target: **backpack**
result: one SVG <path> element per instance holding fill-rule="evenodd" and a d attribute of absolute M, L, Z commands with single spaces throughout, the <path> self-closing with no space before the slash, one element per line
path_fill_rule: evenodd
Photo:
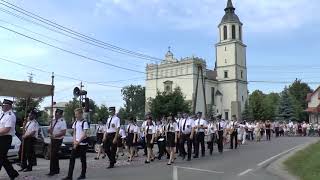
<path fill-rule="evenodd" d="M 87 122 L 88 126 L 89 129 L 88 130 L 86 134 L 88 136 L 79 143 L 89 143 L 89 139 L 90 131 L 89 133 L 90 127 L 90 126 L 89 122 L 88 122 L 84 120 L 83 122 L 82 120 L 82 126 L 81 124 L 82 130 L 83 132 L 84 127 L 84 123 Z M 77 121 L 74 122 L 74 126 L 76 129 L 76 123 Z"/>

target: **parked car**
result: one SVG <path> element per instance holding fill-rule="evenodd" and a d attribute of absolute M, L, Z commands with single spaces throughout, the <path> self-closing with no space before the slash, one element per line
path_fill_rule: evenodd
<path fill-rule="evenodd" d="M 14 135 L 12 139 L 11 147 L 10 148 L 8 152 L 7 156 L 9 159 L 10 160 L 18 160 L 19 158 L 19 151 L 21 144 L 21 142 L 19 138 L 15 135 Z"/>
<path fill-rule="evenodd" d="M 88 133 L 89 137 L 88 146 L 88 151 L 95 151 L 95 145 L 97 141 L 96 134 L 98 126 L 98 124 L 90 124 L 89 132 Z M 67 131 L 72 137 L 73 133 L 73 129 L 68 129 Z"/>
<path fill-rule="evenodd" d="M 50 138 L 48 132 L 48 130 L 49 126 L 42 126 L 39 128 L 38 135 L 38 139 L 36 140 L 35 147 L 35 151 L 36 155 L 39 155 L 45 158 L 45 159 L 49 159 L 50 157 Z M 68 129 L 64 138 L 63 141 L 63 142 L 60 148 L 59 153 L 60 157 L 65 156 L 69 156 L 71 155 L 71 151 L 73 147 L 73 138 Z"/>

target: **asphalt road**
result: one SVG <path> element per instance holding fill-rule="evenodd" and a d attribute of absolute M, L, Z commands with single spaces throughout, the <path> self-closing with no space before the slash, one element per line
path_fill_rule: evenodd
<path fill-rule="evenodd" d="M 224 180 L 279 180 L 281 179 L 266 171 L 266 167 L 275 160 L 298 146 L 315 139 L 317 137 L 281 137 L 270 141 L 254 142 L 250 142 L 246 145 L 242 145 L 236 150 L 225 149 L 225 151 L 222 155 L 215 151 L 213 155 L 197 159 L 192 159 L 192 162 L 182 161 L 179 157 L 174 164 L 170 166 L 166 165 L 167 161 L 166 158 L 160 161 L 156 160 L 150 164 L 144 164 L 144 157 L 141 156 L 131 163 L 127 163 L 125 157 L 121 157 L 115 168 L 110 170 L 106 169 L 109 161 L 101 159 L 97 161 L 93 159 L 95 155 L 88 152 L 88 162 L 87 179 L 115 180 L 119 179 L 124 180 L 203 180 L 211 179 Z M 49 161 L 42 159 L 38 159 L 38 166 L 34 167 L 34 171 L 29 173 L 22 173 L 18 179 L 31 179 L 35 180 L 50 179 L 62 179 L 67 173 L 68 163 L 68 159 L 61 160 L 61 174 L 50 178 L 46 177 L 45 174 L 48 173 Z M 76 168 L 74 172 L 74 179 L 80 175 L 80 159 L 76 163 Z M 8 179 L 3 168 L 0 173 L 0 180 Z"/>

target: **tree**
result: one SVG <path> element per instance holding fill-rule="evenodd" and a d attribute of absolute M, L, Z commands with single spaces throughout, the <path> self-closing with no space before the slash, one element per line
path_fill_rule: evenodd
<path fill-rule="evenodd" d="M 20 126 L 22 126 L 22 122 L 25 117 L 30 110 L 34 109 L 38 111 L 39 111 L 40 107 L 40 104 L 43 100 L 43 98 L 26 98 L 28 99 L 22 98 L 17 98 L 14 104 L 14 111 L 16 112 L 16 116 L 18 121 L 20 124 Z"/>
<path fill-rule="evenodd" d="M 261 120 L 263 119 L 263 115 L 264 109 L 263 102 L 265 95 L 262 91 L 258 90 L 255 90 L 250 96 L 249 98 L 250 108 L 252 111 L 252 116 L 254 120 Z"/>
<path fill-rule="evenodd" d="M 286 86 L 284 90 L 281 94 L 280 103 L 279 101 L 278 116 L 278 120 L 287 121 L 295 121 L 297 120 L 297 116 L 295 114 L 294 100 L 292 96 L 290 96 L 289 91 L 287 87 Z"/>
<path fill-rule="evenodd" d="M 104 105 L 102 105 L 98 107 L 97 106 L 96 111 L 93 116 L 93 122 L 96 123 L 100 120 L 101 120 L 105 121 L 108 117 L 110 113 L 109 112 L 108 107 Z"/>
<path fill-rule="evenodd" d="M 74 111 L 75 109 L 80 107 L 80 102 L 77 98 L 73 98 L 72 100 L 67 103 L 64 112 L 64 117 L 67 123 L 67 124 L 71 124 L 73 122 L 74 118 Z M 93 115 L 95 114 L 96 108 L 97 107 L 95 103 L 91 98 L 89 101 L 90 117 L 94 117 Z"/>
<path fill-rule="evenodd" d="M 124 108 L 123 110 L 127 113 L 123 113 L 121 114 L 126 116 L 123 118 L 134 117 L 140 119 L 144 118 L 145 112 L 145 87 L 143 87 L 140 85 L 131 85 L 129 86 L 124 86 L 126 87 L 122 88 L 121 93 L 123 95 L 123 99 L 125 102 Z"/>
<path fill-rule="evenodd" d="M 253 121 L 253 115 L 252 110 L 247 100 L 245 103 L 244 111 L 242 113 L 242 119 L 248 121 Z"/>
<path fill-rule="evenodd" d="M 153 99 L 154 98 L 149 99 L 149 104 L 151 112 L 154 118 L 158 119 L 164 116 L 168 116 L 170 114 L 176 115 L 179 112 L 190 112 L 191 106 L 185 99 L 185 98 L 179 87 L 176 87 L 173 92 L 157 92 L 157 96 Z"/>
<path fill-rule="evenodd" d="M 280 97 L 278 93 L 270 93 L 265 96 L 263 100 L 263 108 L 264 106 L 262 117 L 263 120 L 274 120 L 276 118 L 278 105 L 279 103 Z"/>
<path fill-rule="evenodd" d="M 307 104 L 306 100 L 307 94 L 312 92 L 312 91 L 308 84 L 303 82 L 300 80 L 296 79 L 289 87 L 288 90 L 290 94 L 294 99 L 296 108 L 297 112 L 296 111 L 298 119 L 304 121 L 308 119 L 307 117 L 307 113 L 303 111 L 303 110 L 307 108 Z"/>

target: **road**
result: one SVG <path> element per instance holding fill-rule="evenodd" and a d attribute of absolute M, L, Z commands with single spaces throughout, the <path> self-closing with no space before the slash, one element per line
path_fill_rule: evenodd
<path fill-rule="evenodd" d="M 207 155 L 205 158 L 193 159 L 191 162 L 183 161 L 179 158 L 176 160 L 175 164 L 170 166 L 166 165 L 167 160 L 156 161 L 150 164 L 144 164 L 144 157 L 141 157 L 130 163 L 126 162 L 124 157 L 121 157 L 115 168 L 110 170 L 106 168 L 108 161 L 101 159 L 97 161 L 93 159 L 95 155 L 91 153 L 88 153 L 88 162 L 87 179 L 116 180 L 114 179 L 129 180 L 192 180 L 196 179 L 201 180 L 213 179 L 222 180 L 266 180 L 268 179 L 277 180 L 281 179 L 265 171 L 267 166 L 281 156 L 303 144 L 314 140 L 317 137 L 281 137 L 270 141 L 254 142 L 250 142 L 246 145 L 242 145 L 236 150 L 225 149 L 225 151 L 222 155 L 215 151 L 212 157 Z M 50 179 L 58 179 L 62 178 L 67 174 L 68 160 L 61 160 L 61 174 L 48 179 L 45 175 L 48 171 L 48 161 L 42 159 L 38 159 L 38 166 L 34 168 L 34 171 L 29 173 L 22 173 L 18 179 L 31 179 L 35 180 Z M 77 160 L 76 167 L 74 174 L 74 179 L 79 176 L 80 170 L 80 160 Z M 8 179 L 3 169 L 0 173 L 0 180 Z"/>

